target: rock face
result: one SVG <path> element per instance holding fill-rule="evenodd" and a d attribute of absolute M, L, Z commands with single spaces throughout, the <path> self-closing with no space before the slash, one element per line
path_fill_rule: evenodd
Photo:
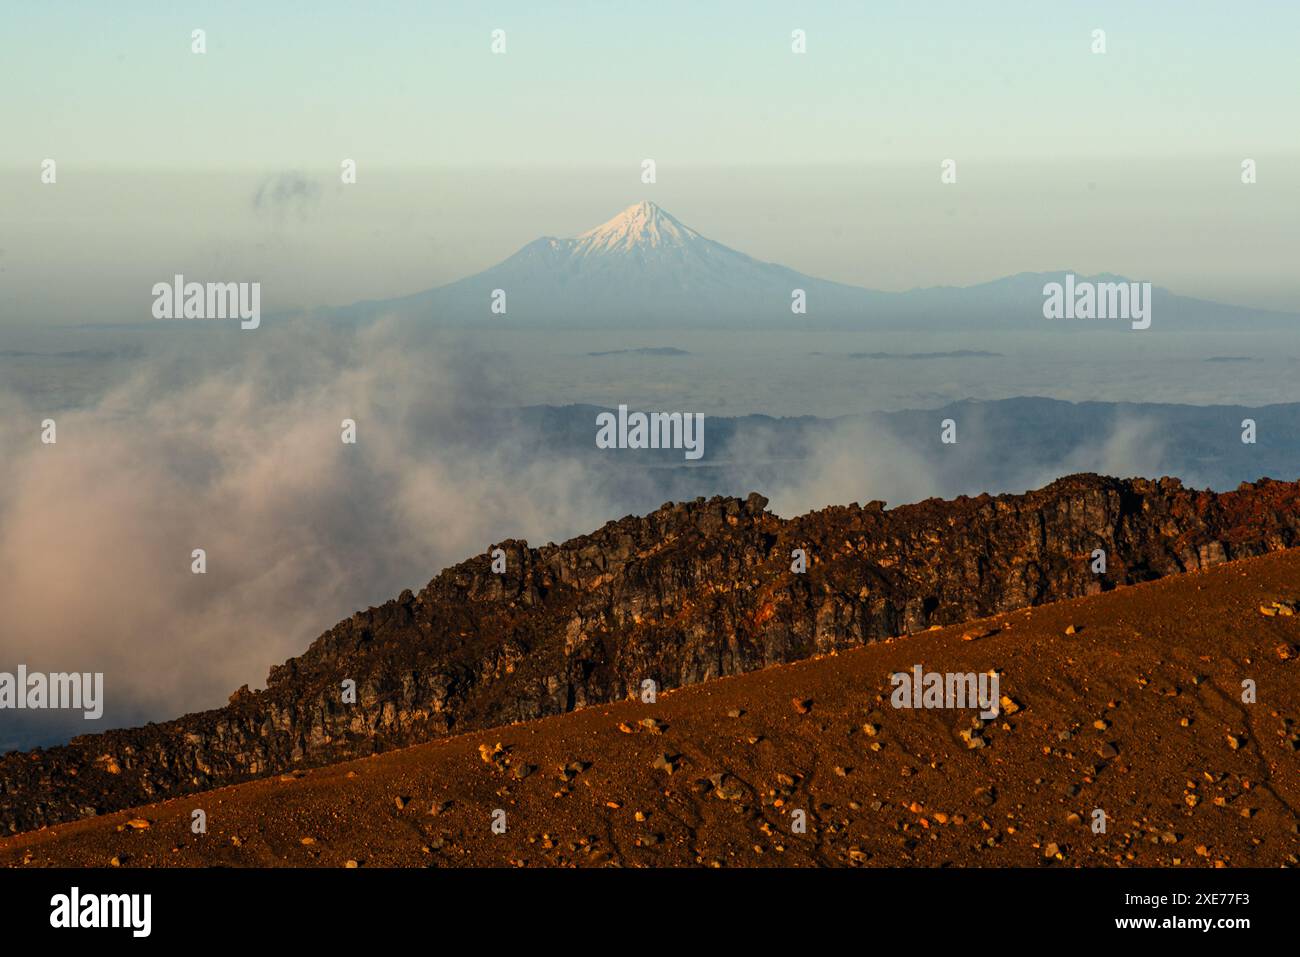
<path fill-rule="evenodd" d="M 1177 480 L 1122 480 L 1080 474 L 1024 495 L 931 500 L 886 511 L 880 502 L 827 509 L 785 521 L 767 512 L 762 495 L 665 505 L 648 516 L 624 518 L 562 545 L 534 549 L 519 541 L 505 541 L 506 573 L 494 574 L 487 553 L 445 570 L 422 590 L 352 616 L 316 639 L 304 654 L 272 668 L 265 691 L 237 690 L 228 706 L 155 725 L 79 737 L 66 746 L 0 757 L 0 829 L 16 832 L 305 766 L 325 764 L 447 735 L 548 715 L 636 695 L 648 678 L 665 690 L 919 630 L 1182 572 L 1300 544 L 1300 484 L 1263 480 L 1223 494 L 1185 490 Z M 806 550 L 807 572 L 792 572 L 794 549 Z M 1105 550 L 1106 573 L 1093 573 L 1095 549 Z M 344 702 L 343 684 L 355 681 L 356 703 Z"/>

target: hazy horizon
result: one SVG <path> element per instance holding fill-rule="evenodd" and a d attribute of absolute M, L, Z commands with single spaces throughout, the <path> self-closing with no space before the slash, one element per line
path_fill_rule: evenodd
<path fill-rule="evenodd" d="M 360 170 L 358 184 L 345 186 L 330 172 L 184 174 L 176 171 L 81 171 L 60 164 L 57 185 L 42 185 L 38 170 L 0 170 L 0 186 L 12 199 L 0 253 L 0 327 L 17 322 L 127 322 L 148 320 L 152 284 L 175 274 L 261 281 L 264 312 L 317 308 L 411 294 L 478 273 L 542 236 L 572 236 L 598 225 L 639 199 L 650 199 L 689 226 L 735 250 L 820 278 L 882 291 L 976 284 L 1023 272 L 1117 273 L 1168 288 L 1181 295 L 1277 311 L 1300 311 L 1300 275 L 1291 268 L 1293 217 L 1300 208 L 1300 179 L 1242 186 L 1235 163 L 1198 163 L 1161 179 L 1162 162 L 1146 161 L 1147 177 L 1133 175 L 1134 164 L 990 168 L 966 162 L 956 185 L 940 186 L 938 165 L 867 172 L 839 167 L 819 170 L 671 171 L 661 169 L 659 183 L 642 185 L 636 169 L 508 173 L 443 170 L 425 172 Z M 1197 220 L 1217 224 L 1208 236 Z"/>
<path fill-rule="evenodd" d="M 1289 40 L 1300 26 L 1300 7 L 1263 3 L 1102 3 L 1051 10 L 1018 0 L 988 12 L 953 3 L 819 4 L 814 10 L 779 2 L 637 6 L 572 3 L 543 11 L 527 4 L 316 3 L 309 18 L 290 6 L 178 3 L 145 15 L 79 1 L 5 10 L 0 55 L 7 68 L 6 136 L 0 140 L 0 324 L 118 322 L 148 318 L 149 287 L 177 272 L 262 283 L 266 311 L 306 309 L 406 295 L 462 278 L 499 262 L 539 236 L 573 236 L 648 198 L 713 240 L 812 276 L 884 291 L 978 283 L 1028 270 L 1124 274 L 1190 296 L 1258 308 L 1300 312 L 1300 276 L 1293 264 L 1300 199 L 1300 133 L 1292 121 L 1297 81 Z M 941 163 L 956 161 L 956 183 L 940 183 Z M 643 160 L 656 161 L 656 183 L 641 182 Z M 341 183 L 343 161 L 356 161 L 356 183 Z M 1258 181 L 1243 185 L 1241 163 L 1254 161 Z M 206 53 L 192 53 L 192 30 L 203 29 Z M 792 52 L 792 31 L 804 31 L 807 52 Z M 56 162 L 57 182 L 41 181 L 45 160 Z M 505 53 L 492 53 L 493 31 L 504 30 Z M 1105 53 L 1093 53 L 1094 30 L 1105 30 Z"/>

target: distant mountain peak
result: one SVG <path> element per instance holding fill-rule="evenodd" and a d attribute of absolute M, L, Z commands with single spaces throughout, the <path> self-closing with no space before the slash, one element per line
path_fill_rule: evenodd
<path fill-rule="evenodd" d="M 469 277 L 396 300 L 361 303 L 342 311 L 351 318 L 394 310 L 444 323 L 478 323 L 491 316 L 497 322 L 551 323 L 559 326 L 609 328 L 632 325 L 790 328 L 794 325 L 823 328 L 952 331 L 1061 328 L 1043 324 L 1043 284 L 1061 279 L 1062 273 L 1024 273 L 966 287 L 942 286 L 905 292 L 882 292 L 822 279 L 776 263 L 756 258 L 700 234 L 648 199 L 628 206 L 605 222 L 574 237 L 545 236 L 527 243 L 505 260 Z M 1261 318 L 1258 311 L 1178 297 L 1156 286 L 1156 324 L 1175 323 L 1182 328 L 1216 329 Z M 1294 327 L 1295 315 L 1264 314 L 1278 329 Z M 1124 325 L 1104 322 L 1065 326 L 1070 329 L 1118 329 Z M 501 294 L 509 292 L 509 313 L 488 312 Z M 1086 277 L 1090 281 L 1122 281 L 1108 275 Z M 806 311 L 794 311 L 800 301 Z"/>
<path fill-rule="evenodd" d="M 587 255 L 624 252 L 640 248 L 680 247 L 704 239 L 701 235 L 685 225 L 651 201 L 644 200 L 628 207 L 606 222 L 579 235 L 575 241 L 575 255 Z"/>

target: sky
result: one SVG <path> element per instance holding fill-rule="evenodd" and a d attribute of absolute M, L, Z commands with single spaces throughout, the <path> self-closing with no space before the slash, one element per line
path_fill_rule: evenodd
<path fill-rule="evenodd" d="M 143 319 L 140 289 L 185 268 L 263 280 L 267 308 L 297 308 L 406 294 L 489 267 L 538 235 L 573 235 L 648 197 L 712 239 L 817 276 L 885 289 L 978 282 L 1025 270 L 1116 271 L 1191 294 L 1265 307 L 1296 308 L 1300 287 L 1293 265 L 1300 197 L 1300 69 L 1294 55 L 1300 5 L 1280 2 L 1019 3 L 816 3 L 142 3 L 117 6 L 55 0 L 0 9 L 4 134 L 0 144 L 0 322 Z M 1259 183 L 1241 186 L 1241 159 L 1257 161 Z M 356 160 L 359 182 L 342 189 L 341 160 Z M 940 162 L 957 160 L 958 183 L 940 185 Z M 40 183 L 41 161 L 57 161 L 57 184 Z M 640 182 L 643 159 L 656 160 L 657 183 Z M 807 53 L 791 53 L 791 31 L 806 31 Z M 206 30 L 206 54 L 192 53 L 191 30 Z M 506 53 L 492 53 L 492 30 L 505 30 Z M 1105 30 L 1106 53 L 1092 53 L 1095 29 Z"/>
<path fill-rule="evenodd" d="M 1104 347 L 1052 334 L 959 337 L 940 343 L 857 333 L 842 351 L 997 348 L 1006 359 L 889 368 L 829 357 L 834 343 L 696 332 L 682 361 L 586 356 L 588 349 L 678 344 L 579 334 L 489 341 L 490 359 L 410 327 L 338 328 L 296 321 L 192 348 L 161 328 L 88 330 L 80 324 L 149 321 L 155 282 L 260 281 L 263 313 L 405 295 L 488 268 L 540 235 L 575 235 L 648 198 L 709 238 L 812 275 L 885 290 L 980 282 L 1028 270 L 1120 273 L 1189 295 L 1300 312 L 1300 160 L 1299 4 L 1292 2 L 828 2 L 266 2 L 0 2 L 0 663 L 109 671 L 116 721 L 158 718 L 221 701 L 355 608 L 391 596 L 506 535 L 540 542 L 586 531 L 630 506 L 597 498 L 572 462 L 510 458 L 531 436 L 468 452 L 454 444 L 486 403 L 645 400 L 672 408 L 836 415 L 868 408 L 931 407 L 968 395 L 1060 394 L 1072 399 L 1260 402 L 1291 398 L 1293 343 L 1108 338 Z M 810 505 L 939 493 L 908 459 L 855 434 L 809 475 Z M 344 415 L 363 423 L 362 455 L 346 459 L 336 431 Z M 196 582 L 188 564 L 197 543 L 210 550 L 213 574 Z M 38 443 L 36 424 L 57 413 L 58 445 Z M 1137 430 L 1121 444 L 1140 457 L 1159 439 Z M 154 351 L 93 357 L 134 336 Z M 1069 467 L 1150 470 L 1109 456 Z M 1242 158 L 1258 162 L 1258 183 L 1241 184 Z M 956 159 L 957 182 L 941 183 L 941 163 Z M 1242 365 L 1203 365 L 1214 355 L 1247 357 Z M 656 160 L 657 182 L 641 182 L 642 160 Z M 192 53 L 192 30 L 206 30 L 206 54 Z M 794 29 L 807 31 L 807 53 L 791 52 Z M 344 159 L 357 161 L 357 183 L 340 179 Z M 1106 54 L 1091 53 L 1095 29 L 1106 30 Z M 21 346 L 59 323 L 49 345 Z M 56 161 L 55 182 L 41 182 L 44 160 Z M 506 53 L 490 50 L 496 29 L 505 30 Z"/>
<path fill-rule="evenodd" d="M 966 3 L 701 3 L 261 2 L 103 4 L 54 2 L 5 6 L 0 48 L 10 100 L 0 158 L 23 165 L 33 150 L 79 164 L 297 166 L 354 154 L 373 166 L 441 164 L 614 165 L 651 154 L 665 164 L 855 163 L 941 156 L 995 157 L 1238 153 L 1296 149 L 1294 37 L 1300 32 L 1300 7 L 1285 2 L 1003 3 L 978 8 Z M 190 31 L 207 30 L 208 54 L 190 53 Z M 807 31 L 808 54 L 791 55 L 790 31 Z M 1091 54 L 1091 30 L 1106 29 L 1107 54 Z M 506 30 L 506 55 L 490 53 L 490 32 Z"/>

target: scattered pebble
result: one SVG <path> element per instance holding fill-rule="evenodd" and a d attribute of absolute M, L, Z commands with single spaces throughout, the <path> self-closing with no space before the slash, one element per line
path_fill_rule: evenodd
<path fill-rule="evenodd" d="M 671 776 L 678 768 L 678 759 L 671 757 L 665 753 L 660 753 L 652 763 L 652 767 L 656 769 L 665 771 Z"/>

